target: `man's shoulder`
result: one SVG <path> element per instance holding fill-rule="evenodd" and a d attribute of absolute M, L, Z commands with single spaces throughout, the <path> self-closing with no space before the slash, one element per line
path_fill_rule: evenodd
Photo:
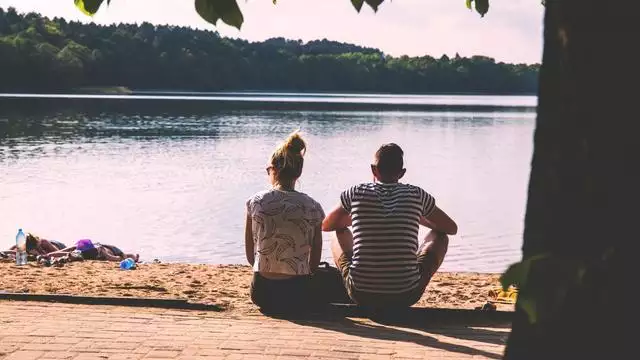
<path fill-rule="evenodd" d="M 359 183 L 352 186 L 347 189 L 348 190 L 355 189 L 353 190 L 372 189 L 375 187 L 375 183 L 367 182 L 365 183 Z"/>
<path fill-rule="evenodd" d="M 410 184 L 403 183 L 399 184 L 408 190 L 416 192 L 425 192 L 425 190 L 419 186 Z"/>
<path fill-rule="evenodd" d="M 342 193 L 344 195 L 354 196 L 359 194 L 366 193 L 366 192 L 374 190 L 376 184 L 372 183 L 359 183 L 354 185 L 353 185 L 346 188 Z"/>

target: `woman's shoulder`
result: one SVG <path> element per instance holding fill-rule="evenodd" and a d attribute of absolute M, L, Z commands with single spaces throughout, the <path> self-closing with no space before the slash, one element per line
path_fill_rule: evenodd
<path fill-rule="evenodd" d="M 267 189 L 256 193 L 247 200 L 246 204 L 250 209 L 257 208 L 271 207 L 275 205 L 280 204 L 284 201 L 286 201 L 286 194 L 281 191 L 278 191 L 274 189 Z"/>
<path fill-rule="evenodd" d="M 299 200 L 302 204 L 306 208 L 311 211 L 323 212 L 323 209 L 321 204 L 311 196 L 307 194 L 303 193 L 299 193 L 299 197 L 298 195 Z"/>
<path fill-rule="evenodd" d="M 257 192 L 248 198 L 247 202 L 260 202 L 265 199 L 270 199 L 277 196 L 277 194 L 275 190 L 271 189 L 266 189 Z"/>
<path fill-rule="evenodd" d="M 297 192 L 293 193 L 290 193 L 294 195 L 294 197 L 298 199 L 299 201 L 309 203 L 318 203 L 312 196 L 306 193 L 302 192 Z"/>

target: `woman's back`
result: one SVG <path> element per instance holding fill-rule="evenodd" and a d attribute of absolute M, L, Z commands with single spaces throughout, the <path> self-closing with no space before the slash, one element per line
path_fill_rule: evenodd
<path fill-rule="evenodd" d="M 257 193 L 247 201 L 247 209 L 252 221 L 253 238 L 255 246 L 255 256 L 254 271 L 264 273 L 274 273 L 288 275 L 310 275 L 309 258 L 315 233 L 324 218 L 324 213 L 320 204 L 304 193 L 293 191 L 285 191 L 277 189 L 271 189 Z"/>

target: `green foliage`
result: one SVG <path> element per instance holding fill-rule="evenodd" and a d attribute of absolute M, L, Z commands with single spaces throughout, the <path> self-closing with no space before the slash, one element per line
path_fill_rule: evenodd
<path fill-rule="evenodd" d="M 489 8 L 489 0 L 466 0 L 466 5 L 468 9 L 472 9 L 472 2 L 473 4 L 474 2 L 476 11 L 483 17 L 488 12 Z"/>
<path fill-rule="evenodd" d="M 241 11 L 237 4 L 237 0 L 195 0 L 195 7 L 198 14 L 206 21 L 214 25 L 220 20 L 231 26 L 241 29 L 244 19 Z M 76 6 L 84 13 L 88 15 L 93 15 L 97 12 L 104 0 L 74 0 Z M 376 13 L 380 5 L 386 0 L 350 0 L 357 12 L 359 13 L 365 1 Z M 467 7 L 471 10 L 471 3 L 475 1 L 475 9 L 482 17 L 488 12 L 489 6 L 489 0 L 466 0 Z M 276 0 L 272 0 L 274 6 L 277 2 Z M 111 0 L 107 0 L 108 5 Z"/>
<path fill-rule="evenodd" d="M 75 5 L 84 13 L 88 15 L 94 15 L 99 9 L 104 0 L 74 0 Z M 111 0 L 107 0 L 107 4 L 109 4 Z"/>
<path fill-rule="evenodd" d="M 361 9 L 363 5 L 364 1 L 365 0 L 351 0 L 352 4 L 358 13 Z"/>
<path fill-rule="evenodd" d="M 528 278 L 533 264 L 541 260 L 547 259 L 550 256 L 547 254 L 542 254 L 525 259 L 520 262 L 513 264 L 504 272 L 500 278 L 500 280 L 503 290 L 507 290 L 512 285 L 513 285 L 520 289 L 526 288 Z M 517 304 L 527 315 L 529 320 L 532 324 L 537 322 L 538 318 L 537 308 L 535 299 L 530 296 L 525 292 L 524 294 L 519 293 Z"/>
<path fill-rule="evenodd" d="M 243 16 L 235 0 L 195 0 L 195 7 L 198 14 L 204 19 L 216 26 L 218 20 L 220 19 L 227 24 L 235 27 L 239 29 L 241 28 L 243 21 Z"/>
<path fill-rule="evenodd" d="M 60 28 L 58 24 L 53 22 L 47 22 L 45 25 L 45 29 L 48 35 L 54 36 L 58 36 L 62 35 Z"/>
<path fill-rule="evenodd" d="M 377 12 L 379 5 L 383 3 L 385 1 L 383 0 L 365 0 L 366 3 L 376 12 Z"/>
<path fill-rule="evenodd" d="M 609 248 L 598 258 L 588 261 L 578 260 L 574 257 L 545 254 L 541 254 L 527 258 L 520 262 L 511 265 L 499 279 L 504 290 L 513 284 L 520 289 L 516 306 L 526 313 L 530 323 L 535 324 L 544 319 L 550 319 L 566 305 L 568 294 L 573 293 L 579 293 L 585 288 L 590 286 L 584 281 L 590 272 L 595 273 L 612 266 L 614 252 L 613 248 Z"/>
<path fill-rule="evenodd" d="M 393 57 L 371 48 L 325 40 L 307 42 L 278 38 L 252 43 L 243 40 L 220 37 L 217 33 L 172 26 L 155 26 L 151 24 L 102 26 L 41 17 L 37 14 L 21 15 L 10 9 L 0 12 L 0 24 L 5 24 L 0 40 L 0 91 L 44 91 L 48 89 L 66 89 L 87 86 L 124 86 L 134 89 L 171 89 L 203 91 L 234 90 L 405 93 L 441 93 L 532 94 L 537 91 L 538 65 L 506 64 L 484 56 L 464 57 Z"/>

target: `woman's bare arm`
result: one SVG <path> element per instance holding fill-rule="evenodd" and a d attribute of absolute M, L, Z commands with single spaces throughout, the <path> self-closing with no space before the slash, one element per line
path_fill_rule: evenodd
<path fill-rule="evenodd" d="M 245 232 L 245 251 L 247 260 L 252 267 L 255 261 L 255 254 L 254 252 L 255 248 L 253 236 L 252 225 L 252 220 L 251 216 L 248 212 L 246 215 Z"/>
<path fill-rule="evenodd" d="M 76 246 L 72 246 L 70 247 L 64 248 L 64 249 L 51 252 L 45 255 L 42 256 L 46 257 L 60 257 L 65 256 L 74 251 L 75 249 L 76 251 Z"/>
<path fill-rule="evenodd" d="M 319 264 L 321 259 L 322 249 L 322 230 L 320 225 L 314 228 L 314 236 L 312 245 L 311 250 L 309 263 L 310 269 L 312 273 L 316 270 Z"/>

